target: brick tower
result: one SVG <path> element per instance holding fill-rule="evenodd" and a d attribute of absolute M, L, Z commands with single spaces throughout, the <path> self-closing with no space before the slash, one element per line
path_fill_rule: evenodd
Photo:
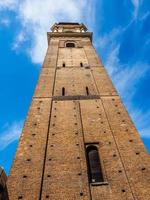
<path fill-rule="evenodd" d="M 119 97 L 115 89 L 92 44 L 92 35 L 83 24 L 73 23 L 60 23 L 52 25 L 52 32 L 48 33 L 48 48 L 39 79 L 27 117 L 7 183 L 9 196 L 10 200 L 24 199 L 25 200 L 43 200 L 47 199 L 54 200 L 141 200 L 150 200 L 150 175 L 148 171 L 150 166 L 150 158 L 146 151 L 138 133 Z"/>

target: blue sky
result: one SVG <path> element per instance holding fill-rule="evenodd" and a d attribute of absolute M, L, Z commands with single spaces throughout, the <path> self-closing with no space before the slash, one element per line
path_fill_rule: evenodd
<path fill-rule="evenodd" d="M 150 58 L 149 54 L 150 50 L 150 0 L 60 0 L 55 4 L 55 0 L 0 0 L 0 92 L 0 165 L 3 166 L 8 175 L 21 131 L 31 100 L 40 70 L 41 64 L 43 61 L 47 46 L 47 42 L 46 33 L 55 22 L 64 21 L 71 21 L 82 22 L 86 24 L 90 31 L 94 32 L 93 43 L 116 87 L 131 117 L 135 124 L 149 153 L 150 151 L 150 125 L 149 121 L 150 117 Z"/>

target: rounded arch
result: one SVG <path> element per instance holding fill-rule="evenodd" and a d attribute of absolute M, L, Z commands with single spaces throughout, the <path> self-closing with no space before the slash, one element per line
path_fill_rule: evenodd
<path fill-rule="evenodd" d="M 89 151 L 94 150 L 98 151 L 98 149 L 96 145 L 92 144 L 88 145 L 86 149 L 87 149 L 87 152 L 91 152 Z"/>
<path fill-rule="evenodd" d="M 86 154 L 88 166 L 88 170 L 89 180 L 90 183 L 99 182 L 103 182 L 104 180 L 102 170 L 99 154 L 97 146 L 93 145 L 88 145 L 86 148 Z"/>
<path fill-rule="evenodd" d="M 70 48 L 75 48 L 76 47 L 76 43 L 73 41 L 68 41 L 65 43 L 65 47 Z"/>

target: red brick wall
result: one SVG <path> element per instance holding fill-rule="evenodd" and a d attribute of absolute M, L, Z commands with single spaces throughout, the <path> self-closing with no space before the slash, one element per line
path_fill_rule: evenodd
<path fill-rule="evenodd" d="M 22 199 L 29 200 L 33 199 L 72 200 L 79 199 L 90 200 L 92 199 L 97 200 L 101 199 L 106 200 L 150 200 L 150 173 L 148 172 L 150 164 L 150 159 L 137 132 L 116 91 L 106 71 L 96 53 L 89 38 L 87 37 L 62 37 L 60 32 L 60 37 L 56 37 L 51 38 L 39 79 L 22 133 L 14 161 L 10 173 L 8 181 L 8 188 L 10 200 Z M 96 143 L 98 147 L 105 182 L 95 185 L 88 183 L 87 166 L 85 152 L 85 143 Z M 68 39 L 73 40 L 77 43 L 76 49 L 64 48 L 64 44 Z M 65 87 L 65 96 L 62 96 L 62 87 Z M 87 95 L 86 87 L 88 87 L 89 95 Z M 84 67 L 79 66 L 81 61 Z M 65 68 L 61 65 L 65 62 Z"/>

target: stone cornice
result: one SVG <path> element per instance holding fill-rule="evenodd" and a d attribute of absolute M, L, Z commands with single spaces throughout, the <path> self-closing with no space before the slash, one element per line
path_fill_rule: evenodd
<path fill-rule="evenodd" d="M 66 32 L 48 32 L 47 35 L 48 43 L 49 45 L 50 38 L 55 37 L 89 37 L 92 42 L 92 37 L 93 33 L 91 32 L 84 32 L 86 33 L 81 32 L 83 33 L 75 32 L 70 33 Z"/>
<path fill-rule="evenodd" d="M 55 23 L 51 28 L 52 32 L 56 26 L 58 28 L 59 27 L 61 27 L 68 28 L 66 27 L 71 28 L 82 28 L 86 31 L 87 31 L 87 27 L 82 23 L 81 24 L 75 23 Z"/>

